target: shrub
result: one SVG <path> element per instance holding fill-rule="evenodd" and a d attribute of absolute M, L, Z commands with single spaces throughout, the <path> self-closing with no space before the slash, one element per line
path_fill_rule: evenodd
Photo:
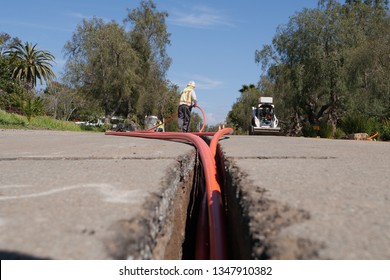
<path fill-rule="evenodd" d="M 368 121 L 367 134 L 368 132 L 369 136 L 374 135 L 375 133 L 380 131 L 382 127 L 382 124 L 378 119 L 374 118 L 369 118 Z"/>
<path fill-rule="evenodd" d="M 305 137 L 317 137 L 318 135 L 318 131 L 309 123 L 305 123 L 302 129 L 302 135 Z"/>
<path fill-rule="evenodd" d="M 341 127 L 343 131 L 347 134 L 360 133 L 367 133 L 368 135 L 372 135 L 379 131 L 381 126 L 380 122 L 375 118 L 365 116 L 361 115 L 354 115 L 350 114 L 348 115 L 342 119 L 341 123 Z"/>
<path fill-rule="evenodd" d="M 383 122 L 381 131 L 380 132 L 380 139 L 384 141 L 390 141 L 390 119 L 388 119 Z"/>
<path fill-rule="evenodd" d="M 366 119 L 361 116 L 357 115 L 354 115 L 350 114 L 343 118 L 341 122 L 341 127 L 343 131 L 347 134 L 358 133 L 363 132 L 365 129 L 365 121 Z"/>
<path fill-rule="evenodd" d="M 339 139 L 343 138 L 346 134 L 345 133 L 342 129 L 338 128 L 336 128 L 336 131 L 334 137 L 335 139 Z"/>
<path fill-rule="evenodd" d="M 318 135 L 322 138 L 332 138 L 333 136 L 333 129 L 332 125 L 326 122 L 322 121 L 320 125 L 320 130 L 318 131 Z"/>
<path fill-rule="evenodd" d="M 43 103 L 43 99 L 39 97 L 35 97 L 37 98 L 29 98 L 26 100 L 21 101 L 21 106 L 24 116 L 25 114 L 27 118 L 29 123 L 31 122 L 32 118 L 39 115 L 43 113 L 44 106 Z"/>
<path fill-rule="evenodd" d="M 7 126 L 23 126 L 23 127 L 27 126 L 27 118 L 16 114 L 10 113 L 6 113 L 5 111 L 1 110 L 0 111 L 0 125 Z"/>

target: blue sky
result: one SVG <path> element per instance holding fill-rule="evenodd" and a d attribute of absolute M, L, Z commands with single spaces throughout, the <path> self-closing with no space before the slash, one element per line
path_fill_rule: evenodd
<path fill-rule="evenodd" d="M 261 67 L 255 63 L 255 51 L 264 45 L 271 43 L 279 25 L 288 23 L 290 17 L 304 8 L 316 8 L 318 0 L 198 0 L 154 0 L 158 10 L 168 12 L 167 25 L 171 43 L 168 49 L 168 54 L 173 60 L 167 78 L 182 88 L 191 79 L 197 83 L 196 91 L 199 105 L 204 109 L 207 115 L 207 123 L 212 125 L 224 121 L 233 104 L 240 95 L 239 90 L 245 84 L 257 84 L 261 73 Z M 39 49 L 51 52 L 56 57 L 55 72 L 59 78 L 65 62 L 63 47 L 84 18 L 90 19 L 94 16 L 110 21 L 114 20 L 122 25 L 128 9 L 139 7 L 140 0 L 22 0 L 16 1 L 0 0 L 0 32 L 5 32 L 26 42 L 36 43 Z"/>

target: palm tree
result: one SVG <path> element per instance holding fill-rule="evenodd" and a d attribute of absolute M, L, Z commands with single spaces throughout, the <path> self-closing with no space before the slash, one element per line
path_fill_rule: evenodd
<path fill-rule="evenodd" d="M 13 71 L 13 78 L 17 79 L 25 83 L 27 88 L 29 91 L 34 89 L 37 83 L 39 79 L 41 86 L 44 79 L 47 82 L 55 79 L 55 75 L 51 68 L 52 66 L 51 62 L 56 58 L 49 52 L 44 50 L 40 50 L 36 48 L 37 44 L 33 45 L 27 42 L 24 45 L 19 43 L 11 48 L 6 54 L 10 56 L 16 62 L 16 66 Z"/>

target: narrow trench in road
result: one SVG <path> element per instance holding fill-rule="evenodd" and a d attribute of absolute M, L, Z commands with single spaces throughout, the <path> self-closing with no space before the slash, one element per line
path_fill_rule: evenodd
<path fill-rule="evenodd" d="M 238 167 L 234 159 L 226 157 L 218 144 L 216 154 L 216 161 L 218 182 L 220 186 L 223 203 L 223 215 L 225 224 L 223 234 L 225 240 L 227 255 L 222 259 L 242 260 L 258 259 L 262 260 L 277 259 L 318 259 L 318 252 L 325 246 L 315 241 L 299 237 L 289 238 L 278 235 L 283 229 L 293 224 L 303 222 L 311 218 L 309 213 L 303 209 L 297 209 L 285 203 L 271 199 L 266 189 L 257 182 L 251 181 L 246 173 Z M 198 242 L 199 236 L 206 235 L 206 241 L 210 232 L 207 221 L 200 228 L 198 224 L 199 218 L 204 217 L 200 212 L 202 203 L 205 206 L 204 192 L 205 186 L 204 181 L 203 167 L 199 155 L 195 152 L 196 157 L 192 154 L 179 161 L 180 168 L 176 168 L 172 173 L 172 178 L 179 182 L 178 190 L 168 196 L 172 203 L 169 211 L 171 218 L 167 221 L 158 219 L 160 229 L 156 239 L 152 238 L 162 254 L 158 255 L 153 254 L 152 259 L 182 259 L 186 260 L 203 259 L 209 259 L 206 257 L 199 257 L 199 248 L 207 253 L 211 247 L 203 248 L 198 244 L 207 244 L 207 242 Z"/>
<path fill-rule="evenodd" d="M 223 152 L 218 144 L 216 156 L 217 172 L 223 200 L 226 227 L 225 234 L 227 242 L 228 259 L 241 260 L 258 259 L 262 260 L 277 259 L 318 259 L 318 253 L 325 245 L 304 238 L 286 239 L 278 236 L 279 232 L 285 228 L 295 223 L 300 223 L 309 219 L 311 214 L 302 209 L 296 209 L 287 204 L 272 200 L 267 195 L 267 191 L 257 184 L 248 180 L 243 172 L 229 159 L 225 160 Z M 190 203 L 188 208 L 185 233 L 185 240 L 182 247 L 182 259 L 195 259 L 197 227 L 198 212 L 202 197 L 201 187 L 197 184 L 202 181 L 202 169 L 200 164 L 195 171 L 195 176 Z"/>
<path fill-rule="evenodd" d="M 197 148 L 196 157 L 192 154 L 179 159 L 177 164 L 167 175 L 162 194 L 158 194 L 145 205 L 144 214 L 134 220 L 126 222 L 118 228 L 119 238 L 114 237 L 117 246 L 111 246 L 114 250 L 112 256 L 115 260 L 123 258 L 130 259 L 214 259 L 316 259 L 323 245 L 301 237 L 287 238 L 278 235 L 282 230 L 290 225 L 310 219 L 310 213 L 302 209 L 297 209 L 284 202 L 272 200 L 266 188 L 251 180 L 246 173 L 237 166 L 234 158 L 225 158 L 217 140 L 227 131 L 222 131 L 211 140 L 202 136 L 211 147 L 208 151 L 207 144 L 192 135 L 176 134 L 130 133 L 114 135 L 174 140 L 190 142 Z M 289 158 L 261 158 L 257 160 L 288 160 Z M 301 157 L 292 159 L 301 160 Z M 217 170 L 213 169 L 215 163 Z"/>
<path fill-rule="evenodd" d="M 252 253 L 252 243 L 249 232 L 249 221 L 243 213 L 241 203 L 236 194 L 237 189 L 233 184 L 232 176 L 225 166 L 225 159 L 219 145 L 217 147 L 216 159 L 218 179 L 220 184 L 224 207 L 226 230 L 225 234 L 227 242 L 228 259 L 251 259 Z M 201 162 L 194 172 L 194 177 L 190 200 L 187 212 L 187 216 L 185 232 L 185 239 L 182 248 L 182 259 L 187 260 L 194 259 L 197 245 L 196 240 L 198 229 L 198 224 L 199 212 L 204 190 L 201 182 L 204 180 Z M 262 254 L 261 259 L 269 259 L 269 256 Z M 201 231 L 206 231 L 209 229 L 201 229 Z"/>
<path fill-rule="evenodd" d="M 267 189 L 250 180 L 247 174 L 235 165 L 234 159 L 229 158 L 225 159 L 224 154 L 217 142 L 226 131 L 223 130 L 211 140 L 204 135 L 201 136 L 207 144 L 192 135 L 174 134 L 131 133 L 119 135 L 148 138 L 184 140 L 191 143 L 198 149 L 196 158 L 191 155 L 185 157 L 178 161 L 179 165 L 172 169 L 171 175 L 167 175 L 166 188 L 162 195 L 158 195 L 159 199 L 151 201 L 146 211 L 150 216 L 128 223 L 136 228 L 142 228 L 138 232 L 130 228 L 123 243 L 134 245 L 136 248 L 126 248 L 121 251 L 130 251 L 134 253 L 130 258 L 175 259 L 284 259 L 288 258 L 299 259 L 309 259 L 316 258 L 322 245 L 301 238 L 287 239 L 280 238 L 279 233 L 286 227 L 294 223 L 301 222 L 310 218 L 310 214 L 302 209 L 296 209 L 285 203 L 279 201 L 271 200 L 267 193 Z M 289 158 L 259 158 L 259 160 L 284 160 Z M 139 240 L 135 246 L 132 238 Z M 208 149 L 207 145 L 211 142 L 212 147 Z"/>

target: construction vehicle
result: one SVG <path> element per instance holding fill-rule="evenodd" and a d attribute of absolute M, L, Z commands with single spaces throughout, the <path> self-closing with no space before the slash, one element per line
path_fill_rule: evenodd
<path fill-rule="evenodd" d="M 256 107 L 252 107 L 252 115 L 251 124 L 249 130 L 249 135 L 280 135 L 280 127 L 278 127 L 278 120 L 275 114 L 275 110 L 272 97 L 260 97 L 259 102 Z"/>

